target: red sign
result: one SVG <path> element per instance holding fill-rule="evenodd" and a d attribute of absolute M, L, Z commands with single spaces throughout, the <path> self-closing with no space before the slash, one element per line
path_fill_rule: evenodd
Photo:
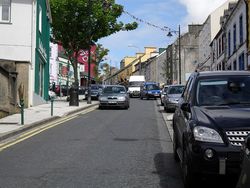
<path fill-rule="evenodd" d="M 88 63 L 88 56 L 89 58 L 88 50 L 82 50 L 81 49 L 80 54 L 78 57 L 78 62 L 80 62 L 80 63 L 85 65 L 86 64 Z M 91 51 L 90 49 L 91 53 L 91 58 L 94 59 L 95 59 L 95 55 L 96 47 L 94 44 L 92 47 L 91 45 Z"/>
<path fill-rule="evenodd" d="M 84 65 L 84 69 L 87 74 L 88 72 L 88 50 L 81 50 L 78 57 L 78 61 L 79 63 Z M 95 60 L 96 56 L 95 57 L 96 47 L 97 46 L 93 45 L 91 47 L 91 57 L 92 61 Z M 96 76 L 94 75 L 94 71 L 95 63 L 94 65 L 91 61 L 91 67 L 90 65 L 91 73 L 91 77 L 92 77 Z M 63 52 L 64 50 L 62 46 L 60 45 L 58 45 L 58 50 L 59 52 Z M 67 72 L 65 71 L 67 70 L 62 70 L 63 73 Z"/>

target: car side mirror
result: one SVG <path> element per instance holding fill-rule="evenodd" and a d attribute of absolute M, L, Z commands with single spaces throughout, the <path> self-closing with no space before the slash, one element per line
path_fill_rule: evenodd
<path fill-rule="evenodd" d="M 245 141 L 245 145 L 248 150 L 250 150 L 250 134 L 249 134 L 246 139 Z"/>
<path fill-rule="evenodd" d="M 181 109 L 186 112 L 191 112 L 190 104 L 188 103 L 182 103 L 181 105 Z"/>

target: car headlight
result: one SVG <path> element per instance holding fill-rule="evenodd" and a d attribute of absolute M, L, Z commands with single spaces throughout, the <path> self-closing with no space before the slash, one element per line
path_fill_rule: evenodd
<path fill-rule="evenodd" d="M 100 95 L 99 100 L 102 101 L 106 100 L 106 97 L 101 97 Z"/>
<path fill-rule="evenodd" d="M 124 102 L 125 98 L 124 96 L 117 97 L 118 100 L 123 100 Z"/>
<path fill-rule="evenodd" d="M 195 127 L 193 131 L 195 140 L 205 142 L 222 143 L 223 143 L 223 141 L 220 135 L 216 130 L 209 128 L 201 126 L 196 126 L 198 127 Z"/>

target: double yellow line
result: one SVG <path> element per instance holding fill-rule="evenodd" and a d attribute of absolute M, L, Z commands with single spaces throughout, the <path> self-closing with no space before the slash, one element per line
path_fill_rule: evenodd
<path fill-rule="evenodd" d="M 96 109 L 98 107 L 91 107 L 87 109 L 86 109 L 75 114 L 70 115 L 59 119 L 54 121 L 40 126 L 40 127 L 29 130 L 31 131 L 26 132 L 11 140 L 12 139 L 9 139 L 6 141 L 2 143 L 0 143 L 0 152 L 14 145 L 23 141 L 40 133 L 56 126 L 61 125 L 66 122 L 71 120 L 79 116 L 80 115 L 86 114 Z"/>

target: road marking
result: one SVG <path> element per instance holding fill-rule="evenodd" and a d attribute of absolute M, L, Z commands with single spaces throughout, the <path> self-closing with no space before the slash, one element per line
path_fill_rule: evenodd
<path fill-rule="evenodd" d="M 68 116 L 60 118 L 59 120 L 56 120 L 52 122 L 50 122 L 41 126 L 41 127 L 33 129 L 30 131 L 24 133 L 17 137 L 16 139 L 7 141 L 7 142 L 0 144 L 0 152 L 10 147 L 23 141 L 40 133 L 56 126 L 61 125 L 66 122 L 71 120 L 79 116 L 79 115 L 83 115 L 88 113 L 97 109 L 97 107 L 91 107 L 89 108 L 84 110 Z"/>

